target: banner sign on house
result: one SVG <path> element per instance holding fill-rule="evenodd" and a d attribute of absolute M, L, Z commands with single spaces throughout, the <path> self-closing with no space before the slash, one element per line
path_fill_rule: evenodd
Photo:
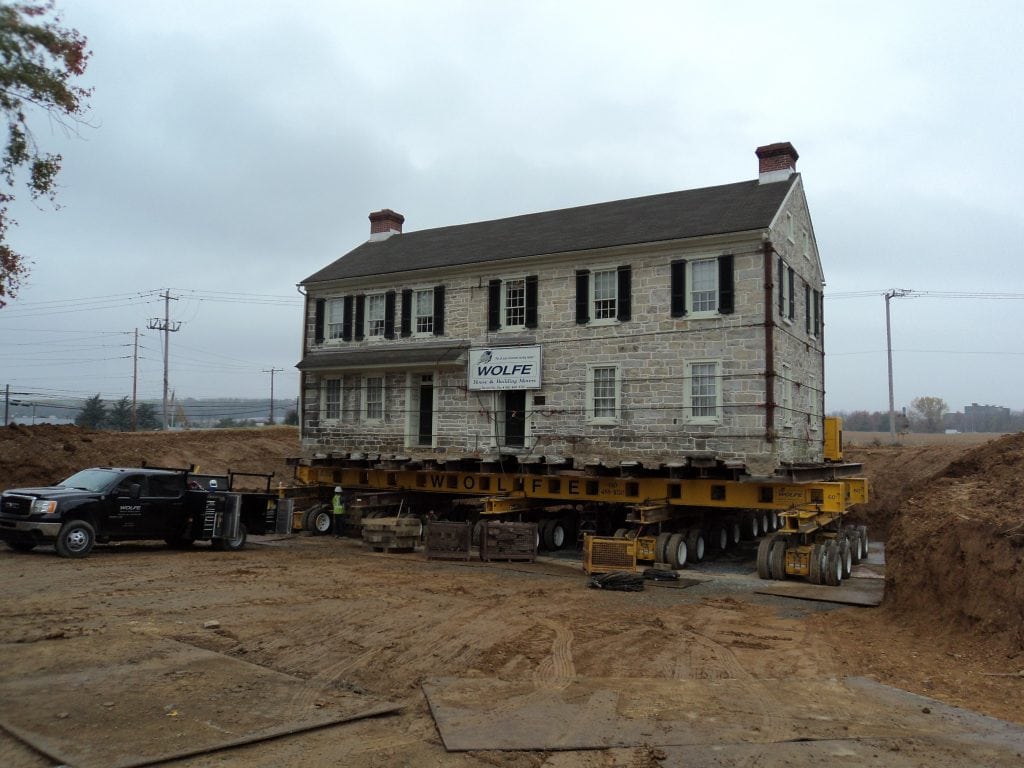
<path fill-rule="evenodd" d="M 516 390 L 537 389 L 541 388 L 541 345 L 531 346 L 501 347 L 469 349 L 468 379 L 468 390 Z"/>

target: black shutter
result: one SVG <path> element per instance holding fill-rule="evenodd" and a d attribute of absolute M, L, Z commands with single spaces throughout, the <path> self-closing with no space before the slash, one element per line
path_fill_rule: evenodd
<path fill-rule="evenodd" d="M 809 337 L 812 333 L 812 300 L 811 287 L 804 281 L 805 317 L 805 332 Z"/>
<path fill-rule="evenodd" d="M 436 336 L 444 335 L 445 296 L 445 289 L 443 285 L 434 287 L 434 305 L 433 334 Z"/>
<path fill-rule="evenodd" d="M 795 318 L 795 273 L 793 268 L 789 268 L 788 271 L 789 304 L 788 309 L 788 316 L 791 321 Z"/>
<path fill-rule="evenodd" d="M 670 263 L 670 309 L 671 317 L 681 317 L 686 315 L 686 260 L 677 260 Z"/>
<path fill-rule="evenodd" d="M 384 335 L 386 339 L 395 339 L 395 330 L 394 315 L 395 311 L 396 295 L 394 291 L 388 291 L 385 295 L 385 320 Z"/>
<path fill-rule="evenodd" d="M 488 288 L 487 331 L 496 331 L 500 329 L 501 325 L 500 315 L 501 303 L 501 289 L 502 281 L 498 279 L 489 280 Z"/>
<path fill-rule="evenodd" d="M 400 333 L 403 338 L 411 336 L 411 308 L 413 293 L 411 289 L 402 289 L 401 320 L 401 329 Z"/>
<path fill-rule="evenodd" d="M 576 270 L 576 324 L 586 324 L 589 320 L 589 270 Z"/>
<path fill-rule="evenodd" d="M 816 335 L 821 336 L 823 332 L 823 293 L 819 291 L 816 291 L 815 310 L 815 327 Z"/>
<path fill-rule="evenodd" d="M 718 310 L 720 314 L 733 314 L 735 307 L 734 268 L 734 258 L 732 254 L 719 256 L 718 261 Z"/>
<path fill-rule="evenodd" d="M 617 319 L 620 321 L 629 321 L 631 318 L 631 267 L 628 265 L 622 265 L 617 268 L 618 285 L 617 308 Z"/>
<path fill-rule="evenodd" d="M 778 259 L 778 267 L 777 271 L 778 275 L 778 307 L 780 318 L 785 317 L 785 290 L 784 286 L 785 274 L 785 266 L 781 255 Z"/>
<path fill-rule="evenodd" d="M 345 341 L 351 341 L 353 337 L 353 296 L 344 296 L 343 309 L 342 338 Z"/>
<path fill-rule="evenodd" d="M 538 324 L 538 278 L 536 275 L 526 276 L 525 283 L 526 293 L 525 298 L 526 303 L 525 310 L 525 326 L 528 328 L 536 328 Z"/>
<path fill-rule="evenodd" d="M 314 333 L 314 343 L 319 344 L 324 343 L 324 337 L 325 308 L 326 302 L 324 299 L 316 299 L 315 304 Z"/>
<path fill-rule="evenodd" d="M 357 295 L 355 298 L 355 329 L 354 338 L 358 341 L 364 339 L 365 304 L 365 295 Z"/>

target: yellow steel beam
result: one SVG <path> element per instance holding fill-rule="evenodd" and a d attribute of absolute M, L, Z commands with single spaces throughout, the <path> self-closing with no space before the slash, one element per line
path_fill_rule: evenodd
<path fill-rule="evenodd" d="M 296 477 L 305 482 L 364 489 L 425 492 L 477 496 L 508 496 L 542 502 L 596 502 L 634 504 L 663 504 L 680 507 L 701 507 L 726 509 L 805 510 L 821 513 L 841 513 L 851 505 L 867 500 L 867 481 L 862 478 L 846 478 L 830 482 L 744 482 L 719 480 L 538 475 L 422 470 L 395 470 L 301 466 L 296 468 Z"/>

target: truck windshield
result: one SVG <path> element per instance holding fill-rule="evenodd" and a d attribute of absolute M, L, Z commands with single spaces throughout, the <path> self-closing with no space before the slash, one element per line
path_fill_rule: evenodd
<path fill-rule="evenodd" d="M 78 472 L 57 484 L 63 487 L 75 488 L 99 493 L 108 491 L 115 485 L 121 476 L 119 473 L 100 469 L 86 469 Z"/>

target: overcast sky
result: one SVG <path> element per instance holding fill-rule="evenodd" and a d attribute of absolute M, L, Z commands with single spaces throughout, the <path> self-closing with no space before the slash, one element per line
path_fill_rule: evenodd
<path fill-rule="evenodd" d="M 120 396 L 131 395 L 133 330 L 140 328 L 139 397 L 161 397 L 162 341 L 146 322 L 163 314 L 162 290 L 172 291 L 170 384 L 179 397 L 266 397 L 275 367 L 275 397 L 295 400 L 303 305 L 295 284 L 367 239 L 368 213 L 386 206 L 405 214 L 407 231 L 750 179 L 757 175 L 755 146 L 789 140 L 796 146 L 826 277 L 827 410 L 887 409 L 884 290 L 903 287 L 929 295 L 892 300 L 896 405 L 923 394 L 943 397 L 955 411 L 974 401 L 1024 409 L 1024 287 L 1020 267 L 1024 229 L 1021 95 L 1024 4 L 1017 2 L 642 2 L 268 2 L 225 0 L 59 0 L 67 24 L 87 35 L 93 53 L 84 84 L 95 88 L 87 123 L 73 137 L 41 120 L 35 125 L 39 143 L 64 155 L 58 211 L 19 202 L 10 241 L 35 262 L 19 297 L 0 312 L 0 383 L 19 393 Z"/>

